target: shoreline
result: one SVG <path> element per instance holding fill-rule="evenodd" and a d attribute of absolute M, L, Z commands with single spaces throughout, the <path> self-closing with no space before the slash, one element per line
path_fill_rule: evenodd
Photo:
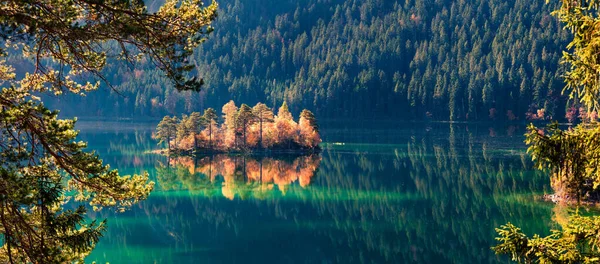
<path fill-rule="evenodd" d="M 576 205 L 595 206 L 600 206 L 600 199 L 581 199 L 579 200 L 575 198 L 577 197 L 569 197 L 571 196 L 564 197 L 560 195 L 556 194 L 546 194 L 541 197 L 545 201 L 552 202 L 556 204 Z"/>
<path fill-rule="evenodd" d="M 233 151 L 215 150 L 205 151 L 207 150 L 193 152 L 191 151 L 175 151 L 171 152 L 167 149 L 160 149 L 148 151 L 148 153 L 157 154 L 172 157 L 200 157 L 225 154 L 226 155 L 258 156 L 268 156 L 273 154 L 278 155 L 303 155 L 320 154 L 323 150 L 320 148 L 313 149 L 271 149 L 257 150 L 243 151 L 237 150 Z"/>

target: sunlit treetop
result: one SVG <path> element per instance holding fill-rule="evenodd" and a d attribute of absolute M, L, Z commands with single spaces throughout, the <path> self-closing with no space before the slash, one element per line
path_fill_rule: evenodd
<path fill-rule="evenodd" d="M 209 23 L 217 17 L 217 3 L 213 2 L 206 6 L 199 0 L 167 0 L 164 5 L 154 13 L 149 12 L 143 1 L 125 0 L 100 1 L 96 0 L 56 0 L 16 1 L 4 1 L 0 8 L 0 39 L 4 44 L 0 49 L 1 55 L 6 55 L 9 50 L 22 50 L 23 54 L 34 61 L 34 68 L 20 83 L 20 88 L 29 91 L 49 91 L 59 94 L 65 91 L 80 93 L 97 88 L 100 81 L 107 81 L 100 73 L 109 58 L 126 61 L 132 65 L 145 55 L 172 80 L 178 90 L 199 90 L 203 81 L 191 76 L 193 66 L 187 59 L 193 49 L 205 40 L 207 35 L 212 31 Z M 0 64 L 0 78 L 5 80 L 13 78 L 12 69 L 4 64 Z M 81 80 L 94 75 L 96 82 L 78 82 Z"/>
<path fill-rule="evenodd" d="M 168 0 L 157 12 L 149 13 L 142 1 L 47 0 L 43 1 L 3 1 L 0 7 L 0 60 L 0 95 L 0 234 L 1 238 L 0 263 L 70 263 L 82 260 L 95 246 L 105 228 L 105 221 L 86 220 L 88 206 L 97 211 L 108 206 L 122 211 L 147 198 L 154 185 L 147 174 L 122 176 L 103 162 L 95 152 L 87 152 L 87 143 L 76 141 L 78 133 L 75 129 L 75 120 L 59 120 L 57 112 L 46 108 L 35 94 L 44 93 L 60 94 L 66 92 L 80 94 L 96 89 L 102 80 L 110 85 L 101 72 L 108 59 L 123 60 L 132 64 L 146 56 L 174 82 L 174 86 L 180 90 L 199 90 L 203 81 L 190 76 L 193 68 L 187 60 L 193 49 L 202 42 L 211 30 L 209 24 L 216 17 L 217 3 L 205 7 L 200 0 Z M 19 75 L 6 57 L 20 53 L 33 62 L 33 67 L 19 65 Z M 64 207 L 70 202 L 77 206 L 74 211 Z"/>
<path fill-rule="evenodd" d="M 563 51 L 563 56 L 561 63 L 567 65 L 566 72 L 563 76 L 565 80 L 565 87 L 563 92 L 567 92 L 570 98 L 577 103 L 581 103 L 587 107 L 588 112 L 594 111 L 598 110 L 599 104 L 600 88 L 600 80 L 597 75 L 600 71 L 600 59 L 597 55 L 600 51 L 600 19 L 597 12 L 600 5 L 600 1 L 596 0 L 586 1 L 582 1 L 562 0 L 561 8 L 552 13 L 565 25 L 565 29 L 573 33 L 573 39 L 567 46 L 567 51 Z"/>

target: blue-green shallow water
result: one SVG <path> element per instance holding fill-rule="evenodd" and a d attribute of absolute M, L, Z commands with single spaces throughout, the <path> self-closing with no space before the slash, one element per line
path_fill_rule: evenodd
<path fill-rule="evenodd" d="M 353 263 L 490 263 L 507 262 L 508 258 L 495 256 L 490 247 L 494 245 L 494 228 L 509 221 L 523 228 L 526 233 L 548 233 L 549 228 L 558 227 L 554 220 L 562 214 L 560 209 L 535 197 L 551 192 L 546 176 L 533 170 L 522 141 L 523 127 L 456 124 L 433 124 L 390 122 L 365 123 L 335 122 L 322 124 L 323 152 L 319 157 L 208 157 L 202 160 L 172 160 L 146 152 L 157 147 L 151 137 L 153 124 L 80 122 L 81 138 L 88 141 L 108 164 L 126 174 L 148 171 L 156 184 L 156 189 L 147 200 L 120 214 L 109 211 L 91 212 L 89 216 L 108 218 L 108 231 L 86 261 L 121 263 Z"/>

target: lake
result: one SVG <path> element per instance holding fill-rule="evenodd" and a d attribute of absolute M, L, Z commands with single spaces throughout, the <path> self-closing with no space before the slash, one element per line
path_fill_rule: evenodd
<path fill-rule="evenodd" d="M 86 261 L 121 263 L 380 263 L 506 263 L 509 258 L 496 256 L 489 248 L 495 244 L 495 228 L 510 221 L 528 233 L 547 234 L 565 214 L 564 209 L 539 199 L 545 193 L 551 193 L 547 176 L 533 169 L 523 142 L 524 126 L 477 124 L 336 121 L 321 123 L 322 154 L 307 156 L 208 156 L 197 159 L 185 158 L 172 159 L 148 152 L 157 148 L 155 140 L 150 139 L 155 123 L 111 122 L 80 122 L 77 126 L 81 131 L 80 138 L 89 142 L 90 148 L 98 151 L 104 161 L 124 174 L 148 171 L 156 186 L 150 197 L 124 213 L 115 213 L 109 210 L 90 212 L 90 216 L 109 219 L 107 232 Z"/>

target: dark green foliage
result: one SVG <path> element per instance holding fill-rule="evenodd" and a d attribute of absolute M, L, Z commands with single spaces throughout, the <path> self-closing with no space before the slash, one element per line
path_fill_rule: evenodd
<path fill-rule="evenodd" d="M 483 120 L 526 119 L 526 114 L 544 110 L 546 118 L 562 119 L 565 114 L 562 82 L 558 78 L 559 60 L 570 35 L 550 13 L 558 6 L 553 0 L 547 5 L 542 1 L 516 0 L 502 1 L 458 0 L 415 1 L 287 0 L 248 1 L 220 0 L 221 13 L 212 36 L 193 56 L 207 85 L 199 95 L 189 93 L 177 94 L 148 62 L 132 72 L 124 66 L 112 63 L 108 74 L 127 99 L 107 90 L 87 97 L 85 102 L 61 101 L 60 106 L 69 114 L 87 108 L 86 115 L 145 116 L 149 114 L 157 117 L 220 107 L 231 99 L 252 105 L 260 101 L 277 106 L 286 100 L 295 115 L 306 107 L 322 118 L 394 117 L 413 118 L 429 117 L 440 120 Z"/>
<path fill-rule="evenodd" d="M 203 118 L 206 124 L 205 124 L 209 129 L 208 128 L 209 140 L 209 148 L 212 148 L 213 144 L 212 137 L 213 139 L 213 135 L 217 122 L 218 116 L 216 111 L 212 108 L 209 108 L 204 111 Z"/>
<path fill-rule="evenodd" d="M 58 112 L 49 110 L 40 100 L 39 95 L 61 97 L 64 93 L 71 95 L 70 100 L 81 100 L 80 96 L 98 88 L 101 82 L 112 88 L 106 69 L 107 63 L 121 62 L 130 65 L 139 60 L 152 64 L 176 90 L 198 91 L 203 81 L 191 73 L 194 63 L 188 58 L 211 30 L 210 24 L 216 17 L 217 3 L 206 6 L 199 0 L 166 0 L 158 10 L 149 13 L 143 1 L 35 0 L 31 1 L 3 1 L 0 7 L 0 115 L 0 232 L 1 236 L 0 263 L 69 263 L 82 261 L 94 247 L 105 228 L 105 223 L 86 219 L 86 204 L 95 210 L 112 206 L 122 211 L 148 196 L 153 187 L 146 174 L 121 177 L 116 170 L 112 170 L 92 151 L 86 151 L 87 143 L 76 141 L 78 133 L 74 128 L 75 120 L 58 120 Z M 82 109 L 90 109 L 83 100 L 76 114 L 84 114 Z M 75 206 L 74 210 L 66 209 Z"/>
<path fill-rule="evenodd" d="M 75 120 L 63 120 L 57 119 L 58 112 L 47 109 L 40 102 L 33 100 L 21 91 L 9 87 L 0 91 L 0 137 L 0 231 L 3 237 L 3 244 L 0 250 L 0 261 L 15 263 L 33 262 L 42 263 L 62 263 L 80 260 L 94 247 L 105 228 L 105 222 L 86 221 L 86 207 L 80 205 L 74 210 L 69 210 L 62 207 L 70 200 L 76 202 L 87 202 L 96 210 L 106 206 L 116 206 L 119 210 L 123 210 L 147 196 L 153 187 L 153 183 L 148 183 L 148 174 L 129 176 L 120 176 L 116 170 L 110 170 L 94 152 L 85 152 L 86 144 L 75 140 L 78 134 L 74 129 Z"/>
<path fill-rule="evenodd" d="M 156 133 L 154 136 L 154 138 L 159 140 L 159 144 L 166 142 L 168 149 L 172 149 L 171 143 L 170 145 L 171 140 L 175 138 L 177 134 L 177 130 L 178 118 L 174 117 L 165 116 L 159 123 L 157 127 Z"/>
<path fill-rule="evenodd" d="M 532 125 L 528 127 L 529 132 L 526 135 L 526 143 L 529 145 L 528 152 L 540 170 L 551 169 L 551 181 L 557 197 L 567 200 L 570 199 L 598 200 L 599 196 L 598 187 L 600 183 L 599 171 L 600 167 L 600 127 L 596 121 L 592 123 L 579 125 L 573 129 L 565 131 L 560 129 L 557 123 L 550 124 L 545 130 L 541 130 Z"/>
<path fill-rule="evenodd" d="M 600 166 L 600 127 L 593 114 L 590 123 L 585 122 L 567 131 L 560 130 L 557 123 L 549 125 L 546 131 L 536 128 L 533 124 L 528 127 L 529 131 L 526 135 L 526 142 L 529 146 L 528 151 L 540 169 L 550 168 L 552 186 L 556 193 L 554 198 L 560 201 L 568 201 L 576 197 L 578 202 L 585 200 L 595 202 L 599 201 L 598 188 L 600 181 L 598 170 Z M 569 217 L 568 223 L 562 225 L 562 230 L 553 232 L 550 236 L 542 238 L 537 235 L 530 239 L 517 228 L 510 224 L 497 229 L 499 245 L 492 248 L 499 254 L 510 254 L 514 261 L 532 263 L 600 263 L 600 217 L 586 217 L 577 215 Z M 568 66 L 565 75 L 565 90 L 576 104 L 581 104 L 589 111 L 598 111 L 600 84 L 598 80 L 600 75 L 597 69 L 600 65 L 598 58 L 600 43 L 598 11 L 600 2 L 594 1 L 579 1 L 562 0 L 560 8 L 554 13 L 574 35 L 563 55 L 562 62 Z"/>

